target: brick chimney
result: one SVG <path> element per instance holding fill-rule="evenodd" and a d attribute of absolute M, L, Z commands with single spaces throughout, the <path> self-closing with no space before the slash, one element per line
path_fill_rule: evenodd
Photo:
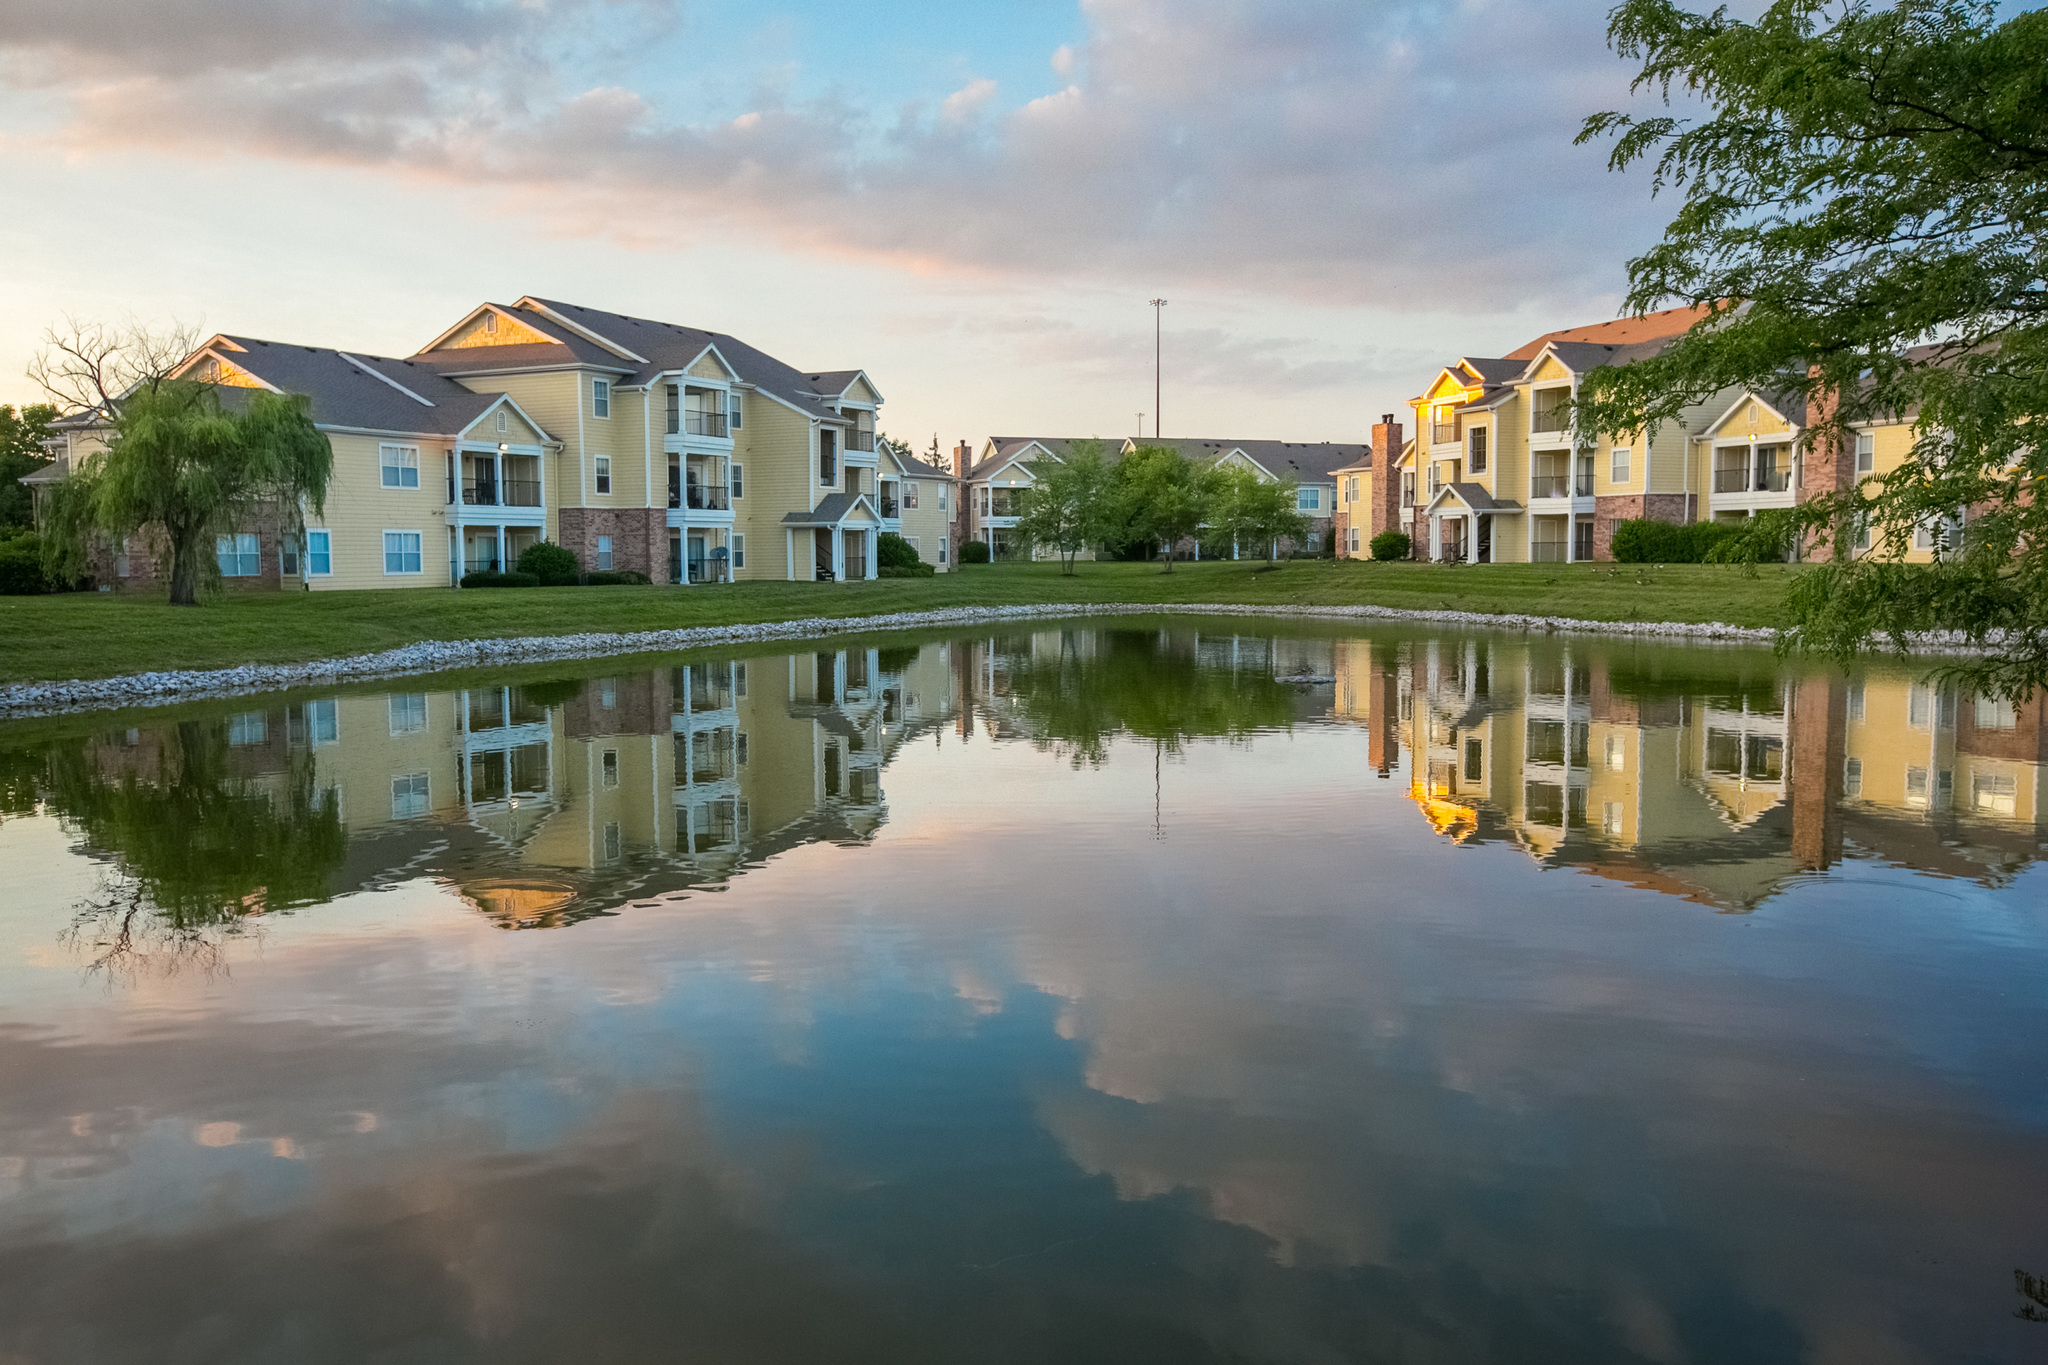
<path fill-rule="evenodd" d="M 1403 446 L 1403 428 L 1389 412 L 1372 429 L 1371 442 L 1373 466 L 1370 477 L 1371 508 L 1367 537 L 1400 528 L 1400 480 L 1396 465 Z"/>
<path fill-rule="evenodd" d="M 973 462 L 971 445 L 963 438 L 953 451 L 953 474 L 957 477 L 963 477 Z"/>
<path fill-rule="evenodd" d="M 1810 398 L 1803 428 L 1799 486 L 1795 496 L 1800 502 L 1849 488 L 1855 481 L 1854 436 L 1817 430 L 1834 419 L 1839 397 L 1831 390 L 1821 388 Z M 1833 559 L 1833 547 L 1810 545 L 1803 547 L 1803 557 L 1818 561 Z M 1810 375 L 1817 375 L 1817 370 L 1810 369 Z M 1838 535 L 1847 531 L 1838 527 Z"/>

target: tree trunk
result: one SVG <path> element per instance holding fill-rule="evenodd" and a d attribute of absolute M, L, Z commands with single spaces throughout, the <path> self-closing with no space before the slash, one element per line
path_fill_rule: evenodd
<path fill-rule="evenodd" d="M 197 538 L 189 534 L 177 534 L 166 531 L 170 536 L 172 562 L 171 567 L 169 604 L 174 605 L 197 606 L 197 590 L 201 569 L 198 553 L 200 548 L 195 542 Z"/>

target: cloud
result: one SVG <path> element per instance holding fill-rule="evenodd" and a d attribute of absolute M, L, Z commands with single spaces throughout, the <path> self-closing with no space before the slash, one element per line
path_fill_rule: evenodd
<path fill-rule="evenodd" d="M 668 8 L 568 0 L 405 4 L 172 0 L 129 21 L 125 4 L 0 0 L 0 59 L 41 71 L 67 109 L 66 139 L 82 150 L 141 146 L 184 153 L 234 151 L 418 173 L 544 197 L 576 225 L 643 244 L 670 222 L 697 238 L 709 227 L 805 249 L 970 273 L 1071 280 L 1141 275 L 1171 284 L 1274 292 L 1299 300 L 1417 309 L 1510 307 L 1613 290 L 1620 256 L 1649 236 L 1652 218 L 1640 188 L 1605 176 L 1598 152 L 1569 145 L 1583 114 L 1624 101 L 1626 70 L 1604 50 L 1598 6 L 1503 0 L 1447 8 L 1417 0 L 1084 0 L 1087 41 L 1054 54 L 1066 88 L 1005 107 L 994 80 L 976 79 L 931 108 L 911 100 L 892 113 L 835 90 L 800 100 L 768 72 L 746 107 L 692 122 L 665 109 L 661 93 L 615 79 L 613 54 L 563 51 L 556 35 L 604 28 L 620 51 L 656 42 L 676 18 Z"/>

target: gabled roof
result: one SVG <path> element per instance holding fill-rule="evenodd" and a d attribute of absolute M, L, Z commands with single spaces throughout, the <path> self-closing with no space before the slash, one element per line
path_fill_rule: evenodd
<path fill-rule="evenodd" d="M 1057 460 L 1065 457 L 1074 446 L 1085 440 L 1100 438 L 1070 438 L 996 436 L 988 438 L 986 448 L 990 452 L 970 467 L 962 477 L 969 481 L 982 477 L 1009 462 L 1027 454 L 1031 446 L 1038 446 L 1045 455 Z M 1113 442 L 1102 441 L 1105 457 L 1113 461 L 1120 456 L 1120 447 Z"/>
<path fill-rule="evenodd" d="M 839 491 L 826 496 L 811 511 L 792 511 L 782 519 L 783 524 L 793 526 L 835 526 L 842 522 L 857 509 L 862 508 L 878 523 L 881 519 L 865 493 Z"/>
<path fill-rule="evenodd" d="M 1293 479 L 1299 483 L 1333 483 L 1334 472 L 1369 454 L 1369 445 L 1345 443 L 1301 443 L 1271 440 L 1227 440 L 1204 438 L 1168 438 L 1161 440 L 1125 441 L 1126 451 L 1139 445 L 1172 447 L 1191 461 L 1212 462 L 1235 452 L 1240 452 L 1278 479 Z"/>
<path fill-rule="evenodd" d="M 1701 437 L 1711 436 L 1721 428 L 1727 421 L 1753 401 L 1759 403 L 1788 425 L 1795 433 L 1806 425 L 1807 407 L 1805 399 L 1797 394 L 1771 393 L 1745 388 L 1729 407 L 1697 434 Z"/>
<path fill-rule="evenodd" d="M 1711 305 L 1657 311 L 1636 317 L 1561 329 L 1546 333 L 1508 353 L 1504 360 L 1525 362 L 1534 359 L 1550 342 L 1582 342 L 1609 345 L 1632 345 L 1654 340 L 1673 340 L 1711 312 Z"/>
<path fill-rule="evenodd" d="M 888 457 L 897 465 L 903 474 L 910 477 L 940 479 L 952 481 L 955 477 L 950 471 L 931 465 L 912 455 L 895 453 L 892 449 Z"/>
<path fill-rule="evenodd" d="M 1527 363 L 1523 374 L 1532 374 L 1541 364 L 1545 356 L 1552 356 L 1574 374 L 1583 374 L 1604 366 L 1616 366 L 1657 354 L 1668 347 L 1674 338 L 1663 338 L 1631 344 L 1613 344 L 1565 340 L 1547 342 Z"/>
<path fill-rule="evenodd" d="M 505 311 L 538 330 L 561 339 L 552 345 L 486 346 L 424 352 L 413 359 L 447 373 L 486 373 L 499 370 L 583 365 L 618 372 L 624 387 L 644 387 L 661 375 L 685 370 L 708 346 L 715 346 L 721 358 L 743 383 L 816 417 L 831 417 L 844 390 L 862 370 L 818 371 L 816 379 L 730 335 L 687 326 L 607 312 L 570 303 L 525 296 Z"/>
<path fill-rule="evenodd" d="M 476 392 L 415 361 L 222 334 L 188 359 L 186 368 L 218 352 L 251 377 L 274 390 L 306 397 L 315 424 L 383 432 L 457 437 L 502 401 L 509 402 L 502 393 Z M 544 430 L 522 412 L 537 432 Z"/>
<path fill-rule="evenodd" d="M 1471 482 L 1454 482 L 1443 486 L 1429 503 L 1428 510 L 1433 510 L 1446 499 L 1454 497 L 1474 511 L 1512 513 L 1523 511 L 1522 505 L 1514 501 L 1497 499 L 1480 484 Z"/>

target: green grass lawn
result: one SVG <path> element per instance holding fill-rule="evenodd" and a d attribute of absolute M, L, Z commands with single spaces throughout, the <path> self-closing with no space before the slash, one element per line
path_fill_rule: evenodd
<path fill-rule="evenodd" d="M 1150 564 L 1082 564 L 1071 578 L 1049 564 L 978 566 L 932 579 L 840 584 L 764 582 L 693 588 L 649 587 L 225 594 L 194 608 L 171 608 L 158 598 L 95 594 L 0 598 L 0 682 L 102 677 L 150 670 L 301 661 L 360 653 L 421 641 L 676 628 L 977 605 L 1107 602 L 1341 605 L 1549 614 L 1591 619 L 1775 625 L 1793 570 L 1775 565 L 1753 575 L 1731 566 L 1541 565 L 1460 566 L 1325 560 L 1291 562 L 1265 572 L 1252 562 L 1180 564 L 1169 575 Z"/>

